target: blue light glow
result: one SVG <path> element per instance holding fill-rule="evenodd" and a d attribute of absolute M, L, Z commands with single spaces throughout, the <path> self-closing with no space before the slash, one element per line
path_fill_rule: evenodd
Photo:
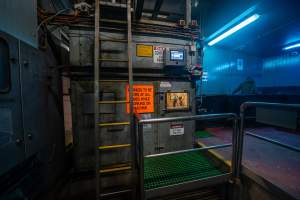
<path fill-rule="evenodd" d="M 300 47 L 300 43 L 296 43 L 298 44 L 289 45 L 289 46 L 283 48 L 283 50 L 287 50 L 291 49 L 298 48 Z"/>
<path fill-rule="evenodd" d="M 228 23 L 218 30 L 209 36 L 206 40 L 207 41 L 209 41 L 214 38 L 218 35 L 220 34 L 231 27 L 232 27 L 236 24 L 252 14 L 253 14 L 257 7 L 256 5 L 255 5 L 251 7 L 238 16 L 236 17 Z"/>
<path fill-rule="evenodd" d="M 257 20 L 260 16 L 259 14 L 255 14 L 253 15 L 240 23 L 227 31 L 219 36 L 208 43 L 209 46 L 211 46 L 222 40 L 227 37 L 241 29 L 248 25 Z"/>
<path fill-rule="evenodd" d="M 208 80 L 208 72 L 206 71 L 203 72 L 202 80 L 203 82 L 207 82 Z"/>
<path fill-rule="evenodd" d="M 229 62 L 231 63 L 226 63 L 218 66 L 218 67 L 215 68 L 216 71 L 222 71 L 232 67 L 236 66 L 236 63 L 234 62 Z"/>
<path fill-rule="evenodd" d="M 282 56 L 270 58 L 263 60 L 263 69 L 265 70 L 272 69 L 280 67 L 289 67 L 296 66 L 300 64 L 300 56 L 298 55 L 296 56 Z"/>

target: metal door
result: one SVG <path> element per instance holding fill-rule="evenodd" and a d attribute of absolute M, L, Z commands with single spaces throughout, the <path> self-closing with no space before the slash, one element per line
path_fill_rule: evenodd
<path fill-rule="evenodd" d="M 195 95 L 195 91 L 193 87 L 191 82 L 184 82 L 174 81 L 168 82 L 162 81 L 159 85 L 159 92 L 160 96 L 158 102 L 158 117 L 170 117 L 183 116 L 194 115 L 195 111 L 195 103 L 194 99 Z M 193 136 L 195 128 L 194 121 L 187 121 L 183 122 L 162 123 L 158 124 L 157 132 L 157 139 L 158 149 L 157 153 L 161 153 L 166 152 L 187 149 L 193 147 Z M 168 111 L 166 108 L 166 92 L 188 92 L 189 96 L 189 109 L 185 110 L 177 111 Z"/>
<path fill-rule="evenodd" d="M 0 175 L 8 171 L 12 167 L 24 160 L 24 139 L 23 134 L 22 111 L 21 97 L 20 78 L 19 48 L 19 41 L 1 32 L 0 33 L 0 64 L 2 80 L 1 84 L 2 86 L 0 89 L 0 158 L 1 162 L 0 169 Z M 5 82 L 3 81 L 5 78 Z"/>

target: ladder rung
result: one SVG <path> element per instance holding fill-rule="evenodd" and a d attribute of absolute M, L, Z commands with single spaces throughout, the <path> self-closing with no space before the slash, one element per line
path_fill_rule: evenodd
<path fill-rule="evenodd" d="M 128 60 L 115 59 L 105 58 L 99 58 L 99 61 L 108 62 L 128 62 Z"/>
<path fill-rule="evenodd" d="M 106 82 L 104 83 L 109 82 L 128 82 L 128 80 L 99 80 L 99 82 Z M 93 83 L 96 81 L 91 81 L 93 80 L 89 81 L 79 81 L 77 82 L 86 83 Z"/>
<path fill-rule="evenodd" d="M 98 149 L 101 150 L 113 149 L 122 148 L 126 148 L 131 146 L 131 144 L 119 144 L 115 145 L 103 146 L 99 146 Z"/>
<path fill-rule="evenodd" d="M 130 189 L 124 189 L 126 190 L 122 190 L 113 192 L 104 193 L 100 194 L 100 197 L 105 197 L 117 195 L 124 193 L 128 193 L 133 191 Z"/>
<path fill-rule="evenodd" d="M 118 104 L 129 103 L 129 101 L 124 100 L 121 100 L 117 101 L 99 101 L 96 103 L 101 104 Z"/>
<path fill-rule="evenodd" d="M 115 172 L 126 171 L 131 169 L 131 166 L 128 164 L 119 164 L 121 165 L 116 165 L 105 168 L 104 168 L 98 171 L 101 173 L 101 174 Z"/>
<path fill-rule="evenodd" d="M 102 41 L 107 42 L 105 41 L 110 42 L 114 42 L 127 43 L 127 40 L 123 39 L 100 39 L 100 41 Z"/>
<path fill-rule="evenodd" d="M 99 82 L 128 82 L 128 80 L 99 80 Z"/>
<path fill-rule="evenodd" d="M 112 126 L 128 125 L 130 125 L 130 122 L 109 122 L 105 123 L 98 123 L 97 125 L 101 127 Z"/>

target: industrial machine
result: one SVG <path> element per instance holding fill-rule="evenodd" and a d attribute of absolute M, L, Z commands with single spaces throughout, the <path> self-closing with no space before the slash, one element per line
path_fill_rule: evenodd
<path fill-rule="evenodd" d="M 292 196 L 242 165 L 245 135 L 255 135 L 255 137 L 299 152 L 299 148 L 292 147 L 248 132 L 245 128 L 247 123 L 246 110 L 255 106 L 258 122 L 297 128 L 300 106 L 296 104 L 244 103 L 236 113 L 221 104 L 222 112 L 211 111 L 207 105 L 208 113 L 196 113 L 197 100 L 195 92 L 196 81 L 202 82 L 202 68 L 203 46 L 202 35 L 196 21 L 191 19 L 191 0 L 184 1 L 185 7 L 184 17 L 180 15 L 180 19 L 171 22 L 158 19 L 158 13 L 163 1 L 157 0 L 150 18 L 143 18 L 149 11 L 143 12 L 143 1 L 78 1 L 73 7 L 53 13 L 39 10 L 39 22 L 38 29 L 45 31 L 40 38 L 39 48 L 34 48 L 10 35 L 0 32 L 0 156 L 2 160 L 0 168 L 0 198 L 9 199 L 47 199 L 40 195 L 43 191 L 49 199 L 127 199 L 134 200 L 183 199 L 200 199 L 213 200 L 238 199 L 255 200 L 261 195 L 266 199 L 294 199 Z M 216 126 L 220 120 L 226 129 L 226 137 L 221 144 L 217 137 L 206 139 L 206 123 Z M 69 56 L 67 62 L 58 62 L 56 46 L 63 47 Z M 61 28 L 59 35 L 60 39 L 57 45 L 46 35 L 57 28 Z M 277 115 L 284 115 L 287 122 L 277 117 L 271 120 L 264 115 L 271 110 Z M 71 127 L 72 143 L 66 146 L 68 125 Z M 208 100 L 201 98 L 201 110 Z M 199 138 L 207 142 L 202 144 Z M 61 191 L 63 197 L 56 191 Z M 65 135 L 63 128 L 65 122 Z"/>

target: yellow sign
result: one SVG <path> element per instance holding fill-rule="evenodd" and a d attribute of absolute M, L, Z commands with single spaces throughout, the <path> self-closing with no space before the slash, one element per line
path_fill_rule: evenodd
<path fill-rule="evenodd" d="M 153 85 L 139 84 L 134 84 L 133 87 L 133 102 L 134 112 L 137 113 L 153 113 L 154 111 L 154 87 Z M 126 85 L 126 101 L 129 101 L 129 85 Z M 129 105 L 128 103 L 126 109 L 127 113 L 131 112 L 130 111 Z"/>
<path fill-rule="evenodd" d="M 136 55 L 140 57 L 153 57 L 153 46 L 151 45 L 147 45 L 137 44 L 136 47 Z"/>

